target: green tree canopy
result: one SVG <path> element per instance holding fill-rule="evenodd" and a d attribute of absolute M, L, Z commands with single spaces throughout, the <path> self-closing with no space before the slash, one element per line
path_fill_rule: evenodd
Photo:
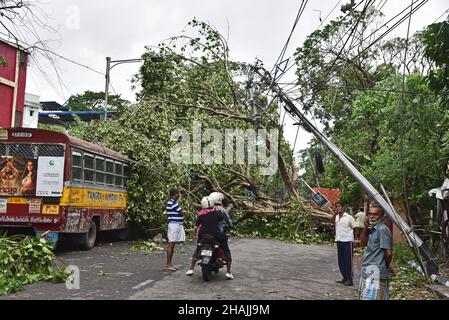
<path fill-rule="evenodd" d="M 75 95 L 70 97 L 67 106 L 71 111 L 104 111 L 104 106 L 105 92 L 95 92 L 87 90 L 84 93 Z M 108 109 L 117 110 L 121 110 L 130 103 L 126 100 L 122 99 L 120 95 L 110 95 L 108 98 Z"/>
<path fill-rule="evenodd" d="M 233 214 L 238 213 L 244 218 L 259 214 L 272 217 L 280 214 L 294 212 L 293 221 L 301 213 L 309 220 L 306 209 L 296 190 L 292 173 L 292 150 L 279 133 L 279 149 L 274 155 L 278 162 L 279 170 L 274 176 L 264 176 L 260 173 L 261 163 L 229 164 L 224 163 L 176 164 L 170 160 L 170 151 L 180 137 L 173 137 L 172 132 L 179 128 L 185 129 L 192 139 L 193 122 L 201 123 L 203 132 L 208 128 L 217 130 L 223 134 L 228 129 L 279 129 L 276 103 L 264 112 L 269 115 L 254 115 L 247 88 L 251 72 L 249 65 L 231 60 L 227 43 L 221 34 L 206 23 L 194 19 L 182 36 L 171 38 L 157 47 L 147 47 L 143 57 L 145 61 L 133 82 L 142 88 L 138 95 L 139 102 L 119 111 L 116 119 L 86 124 L 80 123 L 71 129 L 72 133 L 90 141 L 100 141 L 106 146 L 123 153 L 134 161 L 131 179 L 128 184 L 130 192 L 130 219 L 137 223 L 159 225 L 167 220 L 163 210 L 169 188 L 179 185 L 184 195 L 184 207 L 193 214 L 198 209 L 201 198 L 213 191 L 223 192 L 229 201 L 229 208 Z M 222 161 L 226 155 L 217 153 L 224 150 L 223 142 L 212 150 Z M 256 92 L 255 102 L 266 107 L 267 99 Z M 216 140 L 202 142 L 203 148 Z M 248 137 L 246 141 L 253 144 L 257 142 Z M 286 228 L 294 233 L 296 227 Z"/>
<path fill-rule="evenodd" d="M 430 72 L 428 76 L 429 86 L 437 93 L 444 96 L 444 103 L 449 106 L 449 21 L 444 21 L 439 23 L 435 23 L 428 26 L 424 33 L 425 53 L 426 57 L 433 61 L 435 66 Z"/>

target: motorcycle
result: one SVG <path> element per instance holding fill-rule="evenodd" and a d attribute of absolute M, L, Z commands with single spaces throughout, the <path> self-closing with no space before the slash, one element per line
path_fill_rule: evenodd
<path fill-rule="evenodd" d="M 212 272 L 218 273 L 220 268 L 227 264 L 224 258 L 224 252 L 218 241 L 211 235 L 205 234 L 197 245 L 200 247 L 200 258 L 199 263 L 201 266 L 202 272 L 202 276 L 204 281 L 209 281 L 211 278 Z"/>

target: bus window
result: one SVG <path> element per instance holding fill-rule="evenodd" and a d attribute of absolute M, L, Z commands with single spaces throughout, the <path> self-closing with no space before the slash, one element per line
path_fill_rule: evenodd
<path fill-rule="evenodd" d="M 123 167 L 121 163 L 117 162 L 115 164 L 115 174 L 118 175 L 122 175 L 123 173 Z"/>
<path fill-rule="evenodd" d="M 41 144 L 36 146 L 38 146 L 38 156 L 51 157 L 64 157 L 64 147 L 63 145 L 53 144 Z"/>
<path fill-rule="evenodd" d="M 115 176 L 115 186 L 118 187 L 122 187 L 123 185 L 123 177 L 121 176 Z"/>
<path fill-rule="evenodd" d="M 87 182 L 94 182 L 94 159 L 93 155 L 84 154 L 84 180 Z"/>
<path fill-rule="evenodd" d="M 112 186 L 114 185 L 114 164 L 112 160 L 106 160 L 106 184 Z"/>
<path fill-rule="evenodd" d="M 115 165 L 115 186 L 118 187 L 122 187 L 123 185 L 123 167 L 122 163 L 116 162 Z"/>
<path fill-rule="evenodd" d="M 80 152 L 74 151 L 72 153 L 72 179 L 75 181 L 77 181 L 81 182 L 82 181 L 83 169 L 82 164 L 83 166 L 82 159 L 82 155 Z"/>
<path fill-rule="evenodd" d="M 34 145 L 30 144 L 9 144 L 8 156 L 12 156 L 28 158 L 34 158 Z"/>
<path fill-rule="evenodd" d="M 8 147 L 4 144 L 0 144 L 0 157 L 2 157 L 7 155 L 6 152 L 6 147 Z"/>
<path fill-rule="evenodd" d="M 95 163 L 96 175 L 95 182 L 98 184 L 104 184 L 105 182 L 105 173 L 104 175 L 105 167 L 105 159 L 97 156 L 95 159 Z"/>
<path fill-rule="evenodd" d="M 129 166 L 125 164 L 124 165 L 124 182 L 123 182 L 125 186 L 127 180 L 129 176 Z"/>

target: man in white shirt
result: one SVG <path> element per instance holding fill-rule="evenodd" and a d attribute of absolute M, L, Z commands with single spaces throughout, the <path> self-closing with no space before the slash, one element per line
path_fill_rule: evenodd
<path fill-rule="evenodd" d="M 338 283 L 342 283 L 346 286 L 353 286 L 353 250 L 354 234 L 353 229 L 357 226 L 353 217 L 344 211 L 344 205 L 340 202 L 335 203 L 335 210 L 334 219 L 336 235 L 335 240 L 337 244 L 338 262 L 340 271 L 343 277 Z"/>
<path fill-rule="evenodd" d="M 354 228 L 355 242 L 360 242 L 360 236 L 361 232 L 364 228 L 364 223 L 366 215 L 365 216 L 364 208 L 360 207 L 359 212 L 354 216 L 356 223 L 356 227 Z"/>

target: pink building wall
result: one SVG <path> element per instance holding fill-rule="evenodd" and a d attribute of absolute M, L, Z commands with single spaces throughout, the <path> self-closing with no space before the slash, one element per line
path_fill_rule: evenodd
<path fill-rule="evenodd" d="M 28 53 L 20 47 L 20 49 L 14 44 L 0 39 L 0 55 L 6 61 L 7 65 L 5 66 L 0 66 L 0 127 L 14 127 L 16 123 L 21 128 L 23 119 L 25 92 L 26 78 L 28 58 Z M 12 120 L 16 114 L 20 118 Z"/>

